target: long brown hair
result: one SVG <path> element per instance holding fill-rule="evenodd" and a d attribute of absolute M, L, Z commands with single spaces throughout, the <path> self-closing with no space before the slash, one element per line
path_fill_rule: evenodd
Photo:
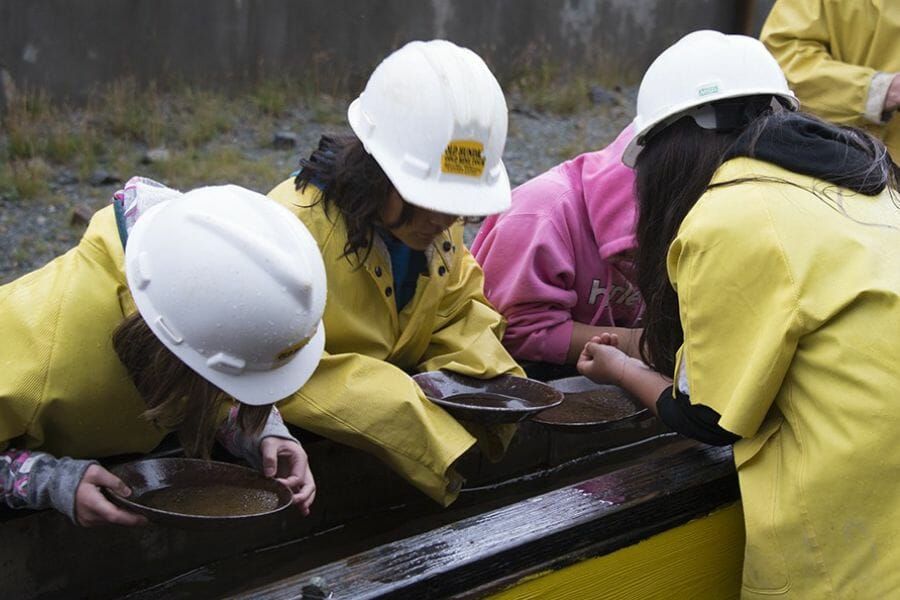
<path fill-rule="evenodd" d="M 737 137 L 737 133 L 721 133 L 700 128 L 689 116 L 673 123 L 654 136 L 639 156 L 635 167 L 639 214 L 636 233 L 638 248 L 636 263 L 638 286 L 645 301 L 644 327 L 640 342 L 642 359 L 657 371 L 666 374 L 674 373 L 674 356 L 684 341 L 680 319 L 678 299 L 667 275 L 667 256 L 669 248 L 684 218 L 706 189 L 725 152 Z"/>
<path fill-rule="evenodd" d="M 191 369 L 171 352 L 155 335 L 139 313 L 135 312 L 123 320 L 113 333 L 111 343 L 148 408 L 142 415 L 164 430 L 178 430 L 185 456 L 209 458 L 219 423 L 219 417 L 223 403 L 229 402 L 229 397 L 221 390 Z M 271 405 L 255 406 L 239 404 L 237 426 L 247 435 L 259 434 L 264 426 L 271 410 Z"/>

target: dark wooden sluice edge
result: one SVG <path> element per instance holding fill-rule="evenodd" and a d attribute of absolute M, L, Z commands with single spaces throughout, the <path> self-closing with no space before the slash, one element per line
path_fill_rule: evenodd
<path fill-rule="evenodd" d="M 718 448 L 696 443 L 675 454 L 649 459 L 643 463 L 634 465 L 417 535 L 381 546 L 231 597 L 273 600 L 302 598 L 302 588 L 318 577 L 337 598 L 469 598 L 496 591 L 526 575 L 568 565 L 590 557 L 603 555 L 704 515 L 740 498 L 730 448 Z"/>
<path fill-rule="evenodd" d="M 151 525 L 145 528 L 77 528 L 56 511 L 0 511 L 0 597 L 46 600 L 79 598 L 144 600 L 240 597 L 300 597 L 303 584 L 320 572 L 347 597 L 465 597 L 471 590 L 490 589 L 527 573 L 605 553 L 706 512 L 737 497 L 730 452 L 696 444 L 668 431 L 657 419 L 650 418 L 610 431 L 558 431 L 525 421 L 502 462 L 490 463 L 473 450 L 460 460 L 460 470 L 469 480 L 455 504 L 443 509 L 403 481 L 375 457 L 318 437 L 303 440 L 320 487 L 313 513 L 306 519 L 292 512 L 276 521 L 213 531 L 190 531 Z M 164 456 L 180 450 L 164 443 L 153 455 Z M 381 555 L 393 557 L 390 565 L 372 560 Z M 364 567 L 378 570 L 363 576 Z"/>

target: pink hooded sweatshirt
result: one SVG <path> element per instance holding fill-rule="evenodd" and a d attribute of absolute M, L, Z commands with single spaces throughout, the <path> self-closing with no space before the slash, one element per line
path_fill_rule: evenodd
<path fill-rule="evenodd" d="M 470 249 L 485 272 L 485 295 L 509 321 L 503 343 L 517 359 L 561 364 L 565 362 L 575 322 L 604 326 L 635 327 L 644 307 L 634 279 L 633 256 L 635 248 L 636 203 L 633 171 L 622 163 L 622 152 L 634 134 L 630 125 L 608 146 L 602 150 L 583 154 L 557 166 L 514 189 L 512 205 L 507 212 L 486 218 Z"/>

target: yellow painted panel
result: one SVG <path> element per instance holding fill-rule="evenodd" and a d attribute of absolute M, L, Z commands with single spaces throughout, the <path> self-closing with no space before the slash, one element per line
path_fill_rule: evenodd
<path fill-rule="evenodd" d="M 489 597 L 490 600 L 668 600 L 674 599 L 719 600 L 737 599 L 740 595 L 744 540 L 743 517 L 739 501 L 704 517 L 656 535 L 637 544 L 554 571 L 526 578 L 506 590 Z"/>

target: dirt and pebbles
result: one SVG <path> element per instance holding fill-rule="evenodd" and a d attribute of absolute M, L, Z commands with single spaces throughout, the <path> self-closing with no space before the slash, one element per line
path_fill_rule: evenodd
<path fill-rule="evenodd" d="M 0 196 L 0 284 L 8 282 L 42 265 L 75 245 L 85 229 L 84 221 L 94 211 L 106 205 L 114 192 L 131 176 L 145 173 L 116 173 L 112 166 L 100 164 L 92 177 L 85 181 L 63 168 L 55 169 L 48 179 L 52 200 L 37 198 L 25 200 Z M 631 119 L 634 111 L 634 90 L 616 92 L 574 113 L 562 115 L 540 111 L 515 98 L 510 98 L 509 130 L 504 157 L 512 185 L 517 185 L 561 162 L 583 152 L 599 149 L 612 140 Z M 346 126 L 318 123 L 298 109 L 274 130 L 263 134 L 253 127 L 235 127 L 229 134 L 209 143 L 207 150 L 229 145 L 239 148 L 242 156 L 249 161 L 270 161 L 277 171 L 286 175 L 294 169 L 300 156 L 308 154 L 323 132 L 343 131 Z M 296 146 L 285 148 L 285 144 L 259 144 L 261 138 L 274 140 L 276 133 L 286 129 L 296 141 Z M 279 181 L 254 181 L 244 185 L 265 193 Z M 168 185 L 180 189 L 187 189 L 203 183 L 164 181 Z M 469 229 L 467 237 L 470 241 L 475 229 Z M 137 147 L 134 152 L 147 152 Z"/>

